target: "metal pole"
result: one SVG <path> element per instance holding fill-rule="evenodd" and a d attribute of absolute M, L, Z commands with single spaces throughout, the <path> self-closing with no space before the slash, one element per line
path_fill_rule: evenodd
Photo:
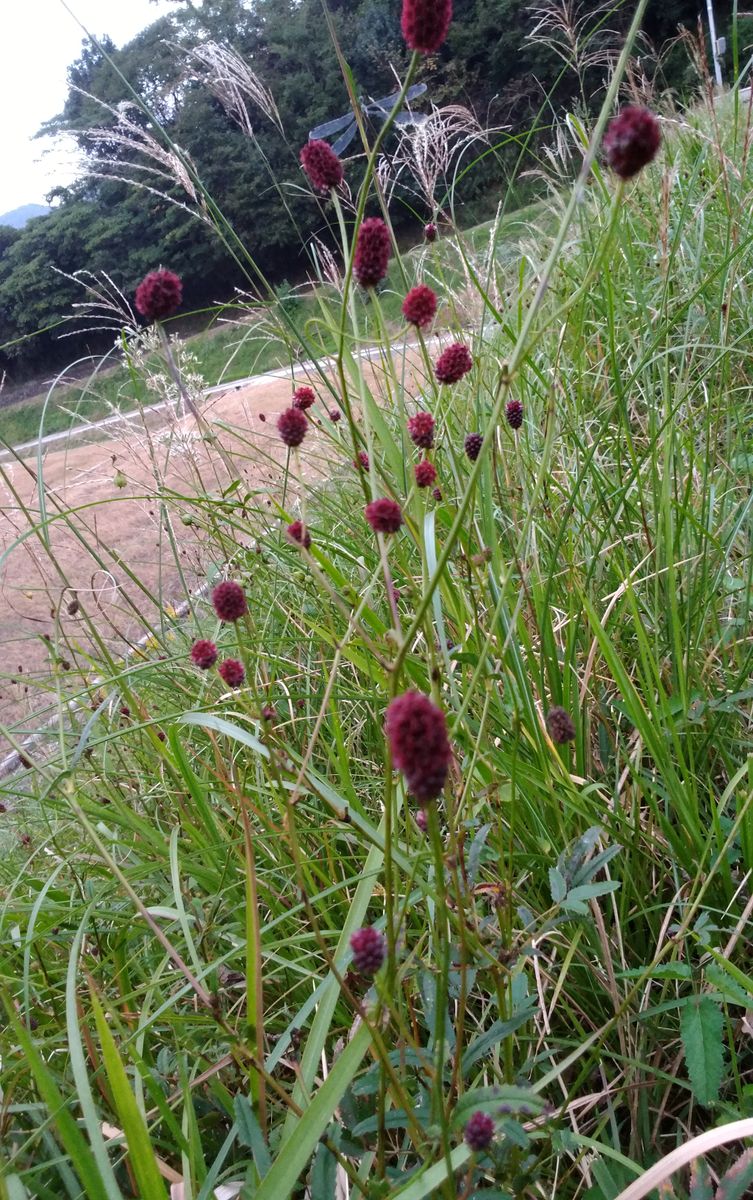
<path fill-rule="evenodd" d="M 715 79 L 717 87 L 721 88 L 723 83 L 721 70 L 721 66 L 718 55 L 718 50 L 715 20 L 713 6 L 713 0 L 706 0 L 710 36 Z"/>

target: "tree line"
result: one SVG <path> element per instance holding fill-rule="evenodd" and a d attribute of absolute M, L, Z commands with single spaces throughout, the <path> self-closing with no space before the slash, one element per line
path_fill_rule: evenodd
<path fill-rule="evenodd" d="M 68 72 L 69 92 L 62 112 L 41 131 L 72 135 L 83 154 L 84 171 L 72 186 L 52 192 L 53 212 L 18 230 L 0 227 L 0 366 L 12 383 L 101 349 L 114 335 L 91 329 L 60 339 L 77 326 L 59 325 L 84 296 L 72 276 L 76 271 L 106 272 L 127 296 L 147 271 L 162 263 L 182 275 L 186 308 L 203 308 L 230 297 L 234 288 L 248 286 L 249 262 L 273 281 L 298 280 L 308 267 L 301 236 L 326 236 L 326 225 L 301 177 L 297 154 L 310 130 L 348 111 L 349 96 L 332 36 L 333 30 L 351 71 L 356 95 L 380 98 L 395 88 L 409 61 L 399 28 L 400 0 L 328 0 L 327 13 L 319 0 L 174 0 L 174 8 L 118 50 L 108 38 L 86 45 Z M 519 0 L 455 0 L 451 34 L 438 56 L 422 63 L 419 77 L 428 87 L 418 105 L 461 105 L 474 113 L 482 125 L 499 129 L 478 152 L 479 163 L 463 176 L 457 199 L 472 206 L 513 173 L 523 148 L 530 157 L 562 106 L 598 102 L 610 57 L 633 6 L 539 0 L 539 8 Z M 692 85 L 688 56 L 680 46 L 659 55 L 681 25 L 694 31 L 699 17 L 698 0 L 669 0 L 650 7 L 640 69 L 656 74 L 657 84 L 681 93 Z M 232 59 L 207 62 L 206 46 L 232 49 L 260 86 L 259 104 L 247 101 L 245 122 L 233 105 Z M 406 187 L 398 188 L 399 222 L 416 227 L 433 216 L 428 204 Z M 206 191 L 192 198 L 180 179 L 180 163 L 193 165 Z M 239 240 L 219 237 L 206 218 L 219 211 Z M 355 154 L 357 139 L 344 153 Z"/>

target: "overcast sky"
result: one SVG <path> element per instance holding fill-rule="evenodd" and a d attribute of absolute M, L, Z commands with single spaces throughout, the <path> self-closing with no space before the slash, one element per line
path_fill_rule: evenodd
<path fill-rule="evenodd" d="M 0 162 L 0 214 L 26 203 L 43 203 L 45 194 L 58 183 L 65 184 L 71 181 L 70 158 L 50 150 L 50 139 L 30 140 L 43 122 L 61 111 L 66 95 L 66 69 L 79 56 L 85 35 L 81 24 L 97 37 L 108 33 L 119 46 L 172 7 L 166 0 L 65 0 L 0 0 Z"/>

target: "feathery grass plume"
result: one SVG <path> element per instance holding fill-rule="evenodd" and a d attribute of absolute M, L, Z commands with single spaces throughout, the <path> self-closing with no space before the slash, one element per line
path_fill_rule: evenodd
<path fill-rule="evenodd" d="M 475 432 L 468 433 L 464 440 L 464 450 L 466 455 L 470 461 L 475 462 L 479 455 L 483 442 L 483 436 Z"/>
<path fill-rule="evenodd" d="M 478 1153 L 487 1149 L 491 1144 L 494 1133 L 494 1121 L 488 1114 L 479 1110 L 472 1114 L 467 1123 L 464 1130 L 464 1140 L 471 1150 Z"/>
<path fill-rule="evenodd" d="M 452 756 L 444 714 L 425 694 L 411 690 L 392 700 L 386 711 L 385 731 L 394 764 L 404 774 L 409 792 L 419 804 L 425 804 L 440 797 L 446 781 Z"/>
<path fill-rule="evenodd" d="M 402 305 L 402 312 L 407 322 L 421 328 L 431 323 L 437 312 L 437 296 L 429 286 L 420 284 L 412 288 L 406 295 Z"/>
<path fill-rule="evenodd" d="M 215 587 L 212 593 L 212 602 L 216 615 L 221 621 L 229 623 L 235 622 L 245 615 L 248 610 L 246 596 L 241 586 L 236 581 L 228 580 L 222 582 Z"/>
<path fill-rule="evenodd" d="M 506 419 L 509 425 L 513 430 L 517 430 L 521 428 L 523 421 L 524 413 L 522 403 L 517 399 L 512 399 L 506 404 L 505 411 Z"/>
<path fill-rule="evenodd" d="M 190 653 L 191 660 L 198 667 L 203 670 L 207 670 L 211 668 L 217 660 L 218 654 L 217 646 L 212 641 L 204 639 L 198 639 L 192 646 Z"/>
<path fill-rule="evenodd" d="M 288 539 L 292 542 L 302 546 L 306 549 L 309 549 L 311 545 L 311 536 L 307 529 L 300 520 L 296 520 L 287 526 L 286 533 Z"/>
<path fill-rule="evenodd" d="M 435 364 L 435 374 L 438 382 L 449 385 L 454 384 L 464 377 L 472 368 L 473 360 L 470 351 L 463 343 L 453 343 L 441 354 Z"/>
<path fill-rule="evenodd" d="M 78 134 L 93 146 L 89 173 L 94 177 L 127 184 L 148 192 L 198 217 L 208 224 L 214 225 L 195 181 L 199 176 L 191 157 L 185 149 L 165 147 L 141 122 L 142 114 L 140 107 L 129 101 L 122 101 L 114 106 L 73 85 L 72 90 L 104 109 L 114 120 L 113 124 L 85 129 Z M 187 196 L 193 207 L 177 199 L 172 192 L 176 184 Z"/>
<path fill-rule="evenodd" d="M 242 663 L 238 660 L 234 659 L 226 659 L 221 662 L 218 667 L 218 672 L 225 683 L 230 687 L 235 689 L 240 687 L 243 683 L 245 678 L 245 670 Z"/>
<path fill-rule="evenodd" d="M 353 954 L 353 964 L 357 972 L 363 976 L 369 978 L 373 977 L 379 970 L 385 961 L 387 949 L 385 936 L 374 927 L 368 926 L 355 931 L 350 938 L 350 944 Z"/>
<path fill-rule="evenodd" d="M 134 301 L 137 311 L 148 321 L 160 321 L 172 315 L 182 303 L 182 282 L 178 275 L 168 269 L 159 269 L 147 274 L 137 288 Z"/>
<path fill-rule="evenodd" d="M 293 394 L 292 407 L 305 411 L 312 407 L 315 402 L 315 392 L 311 387 L 304 385 L 300 385 Z"/>
<path fill-rule="evenodd" d="M 407 425 L 410 438 L 417 447 L 425 449 L 431 449 L 434 443 L 435 419 L 430 412 L 421 411 L 408 419 Z"/>
<path fill-rule="evenodd" d="M 557 744 L 564 744 L 574 740 L 576 736 L 576 731 L 574 723 L 569 713 L 560 706 L 553 706 L 546 714 L 545 722 L 550 738 Z"/>
<path fill-rule="evenodd" d="M 425 54 L 433 54 L 439 49 L 445 40 L 452 18 L 452 0 L 403 0 L 401 19 L 401 28 L 406 44 L 410 50 Z"/>
<path fill-rule="evenodd" d="M 604 136 L 603 147 L 606 160 L 612 170 L 623 180 L 631 179 L 653 160 L 659 149 L 661 142 L 661 132 L 658 120 L 650 110 L 635 106 L 627 106 L 610 123 Z"/>
<path fill-rule="evenodd" d="M 291 407 L 281 413 L 277 421 L 277 429 L 282 440 L 290 449 L 301 445 L 308 430 L 308 420 L 300 407 Z"/>
<path fill-rule="evenodd" d="M 344 175 L 342 162 L 327 141 L 313 139 L 304 145 L 300 152 L 300 160 L 304 171 L 314 189 L 320 192 L 326 192 L 339 187 L 343 180 Z"/>
<path fill-rule="evenodd" d="M 389 534 L 397 532 L 401 527 L 403 520 L 400 506 L 393 500 L 389 498 L 377 498 L 366 505 L 364 511 L 366 519 L 373 530 L 378 533 Z"/>
<path fill-rule="evenodd" d="M 424 488 L 432 486 L 435 482 L 437 477 L 437 472 L 434 464 L 427 459 L 425 459 L 417 463 L 414 469 L 414 474 L 416 483 L 419 488 Z"/>
<path fill-rule="evenodd" d="M 197 78 L 217 99 L 226 113 L 243 131 L 248 137 L 253 137 L 254 131 L 248 108 L 248 101 L 258 108 L 269 121 L 276 125 L 280 133 L 284 133 L 281 117 L 272 93 L 263 83 L 259 77 L 237 53 L 229 47 L 211 40 L 206 42 L 199 41 L 187 53 L 189 59 L 198 64 Z"/>
<path fill-rule="evenodd" d="M 354 260 L 353 271 L 360 285 L 366 289 L 375 287 L 386 276 L 391 250 L 390 233 L 385 223 L 381 218 L 376 217 L 363 220 L 358 232 Z"/>
<path fill-rule="evenodd" d="M 384 156 L 380 164 L 380 183 L 391 200 L 398 185 L 419 198 L 433 211 L 440 211 L 448 185 L 461 159 L 470 146 L 476 142 L 490 143 L 492 133 L 498 133 L 503 127 L 484 128 L 469 109 L 462 105 L 453 104 L 440 107 L 433 105 L 424 118 L 398 128 L 396 149 L 388 156 Z M 437 225 L 433 221 L 424 226 L 425 241 L 434 242 L 438 234 Z"/>

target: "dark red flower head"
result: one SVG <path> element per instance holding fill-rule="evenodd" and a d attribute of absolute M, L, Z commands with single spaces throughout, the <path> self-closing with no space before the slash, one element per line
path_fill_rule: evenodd
<path fill-rule="evenodd" d="M 315 394 L 313 389 L 309 386 L 301 385 L 294 391 L 292 403 L 292 407 L 305 411 L 311 407 L 315 401 Z"/>
<path fill-rule="evenodd" d="M 437 240 L 438 230 L 437 225 L 433 222 L 428 222 L 424 228 L 424 240 L 429 243 L 433 243 Z"/>
<path fill-rule="evenodd" d="M 387 498 L 378 498 L 367 504 L 364 511 L 367 521 L 375 532 L 389 534 L 397 532 L 402 524 L 402 514 L 399 506 L 394 500 Z"/>
<path fill-rule="evenodd" d="M 434 487 L 432 493 L 433 499 L 437 502 L 441 502 L 443 498 L 441 490 L 439 487 Z"/>
<path fill-rule="evenodd" d="M 414 471 L 416 483 L 419 488 L 424 488 L 432 486 L 435 482 L 437 477 L 436 467 L 427 459 L 424 459 L 416 465 Z"/>
<path fill-rule="evenodd" d="M 342 415 L 339 409 L 333 407 L 328 413 L 330 420 L 334 423 L 338 423 L 341 419 Z"/>
<path fill-rule="evenodd" d="M 137 287 L 135 295 L 135 308 L 148 321 L 161 320 L 172 315 L 180 305 L 182 300 L 182 280 L 174 273 L 165 268 L 149 273 Z"/>
<path fill-rule="evenodd" d="M 353 270 L 358 281 L 364 289 L 374 287 L 386 276 L 391 249 L 389 230 L 383 220 L 375 217 L 364 220 L 359 229 L 356 246 Z"/>
<path fill-rule="evenodd" d="M 424 449 L 429 449 L 433 446 L 435 422 L 433 415 L 427 412 L 422 411 L 409 418 L 407 423 L 409 435 L 415 445 Z"/>
<path fill-rule="evenodd" d="M 233 659 L 226 659 L 218 666 L 218 672 L 225 683 L 232 688 L 237 688 L 241 686 L 245 678 L 245 671 L 243 665 L 240 661 Z"/>
<path fill-rule="evenodd" d="M 425 284 L 419 284 L 409 290 L 403 302 L 402 311 L 407 322 L 418 327 L 423 327 L 431 323 L 437 311 L 437 297 L 433 290 Z"/>
<path fill-rule="evenodd" d="M 452 17 L 452 0 L 403 0 L 401 20 L 401 28 L 406 43 L 409 49 L 425 54 L 435 53 L 445 40 Z"/>
<path fill-rule="evenodd" d="M 467 434 L 464 441 L 464 449 L 466 454 L 470 461 L 476 461 L 479 455 L 483 442 L 483 436 L 476 432 Z"/>
<path fill-rule="evenodd" d="M 409 791 L 421 805 L 439 797 L 445 784 L 451 759 L 451 750 L 447 734 L 444 714 L 424 693 L 409 691 L 391 701 L 386 713 L 385 730 L 395 766 L 404 773 Z"/>
<path fill-rule="evenodd" d="M 204 670 L 210 669 L 215 663 L 218 656 L 217 646 L 211 641 L 203 639 L 199 639 L 193 645 L 190 652 L 192 662 L 198 667 Z"/>
<path fill-rule="evenodd" d="M 309 549 L 311 545 L 311 538 L 309 532 L 300 520 L 296 520 L 287 527 L 286 533 L 289 540 L 302 546 L 306 549 Z"/>
<path fill-rule="evenodd" d="M 486 1150 L 491 1143 L 494 1133 L 494 1121 L 490 1116 L 481 1111 L 477 1111 L 469 1118 L 464 1131 L 464 1139 L 471 1150 L 478 1152 Z"/>
<path fill-rule="evenodd" d="M 513 430 L 517 430 L 522 426 L 524 413 L 522 404 L 518 399 L 513 399 L 507 403 L 505 411 L 508 423 Z"/>
<path fill-rule="evenodd" d="M 386 956 L 386 941 L 383 934 L 372 927 L 364 927 L 354 932 L 350 938 L 350 943 L 353 953 L 353 964 L 357 972 L 363 976 L 370 977 L 376 974 L 383 964 Z"/>
<path fill-rule="evenodd" d="M 277 715 L 276 710 L 273 705 L 266 705 L 262 708 L 261 715 L 262 720 L 266 722 L 271 722 L 275 720 Z"/>
<path fill-rule="evenodd" d="M 277 423 L 277 428 L 282 440 L 287 446 L 292 448 L 300 446 L 303 441 L 308 429 L 308 422 L 302 408 L 290 407 L 279 416 Z"/>
<path fill-rule="evenodd" d="M 630 179 L 655 158 L 661 142 L 661 133 L 658 120 L 648 109 L 636 106 L 628 106 L 615 118 L 610 122 L 603 140 L 603 148 L 607 162 L 617 175 L 624 180 Z"/>
<path fill-rule="evenodd" d="M 453 384 L 457 382 L 472 369 L 473 361 L 470 352 L 464 344 L 458 343 L 453 343 L 441 354 L 435 365 L 435 372 L 437 380 L 443 384 Z"/>
<path fill-rule="evenodd" d="M 326 192 L 333 188 L 339 187 L 343 180 L 343 167 L 339 158 L 330 145 L 323 140 L 313 139 L 303 146 L 300 152 L 300 160 L 303 168 L 313 188 L 322 192 Z"/>
<path fill-rule="evenodd" d="M 353 465 L 356 469 L 361 468 L 365 471 L 369 471 L 369 457 L 366 451 L 359 451 L 356 460 L 353 460 Z"/>
<path fill-rule="evenodd" d="M 217 617 L 223 622 L 235 622 L 247 613 L 247 603 L 244 591 L 239 584 L 233 581 L 224 581 L 215 587 L 212 594 L 212 601 Z"/>
<path fill-rule="evenodd" d="M 554 706 L 547 712 L 545 720 L 547 730 L 553 742 L 563 744 L 574 740 L 576 736 L 575 726 L 569 713 L 563 708 L 559 706 Z"/>

